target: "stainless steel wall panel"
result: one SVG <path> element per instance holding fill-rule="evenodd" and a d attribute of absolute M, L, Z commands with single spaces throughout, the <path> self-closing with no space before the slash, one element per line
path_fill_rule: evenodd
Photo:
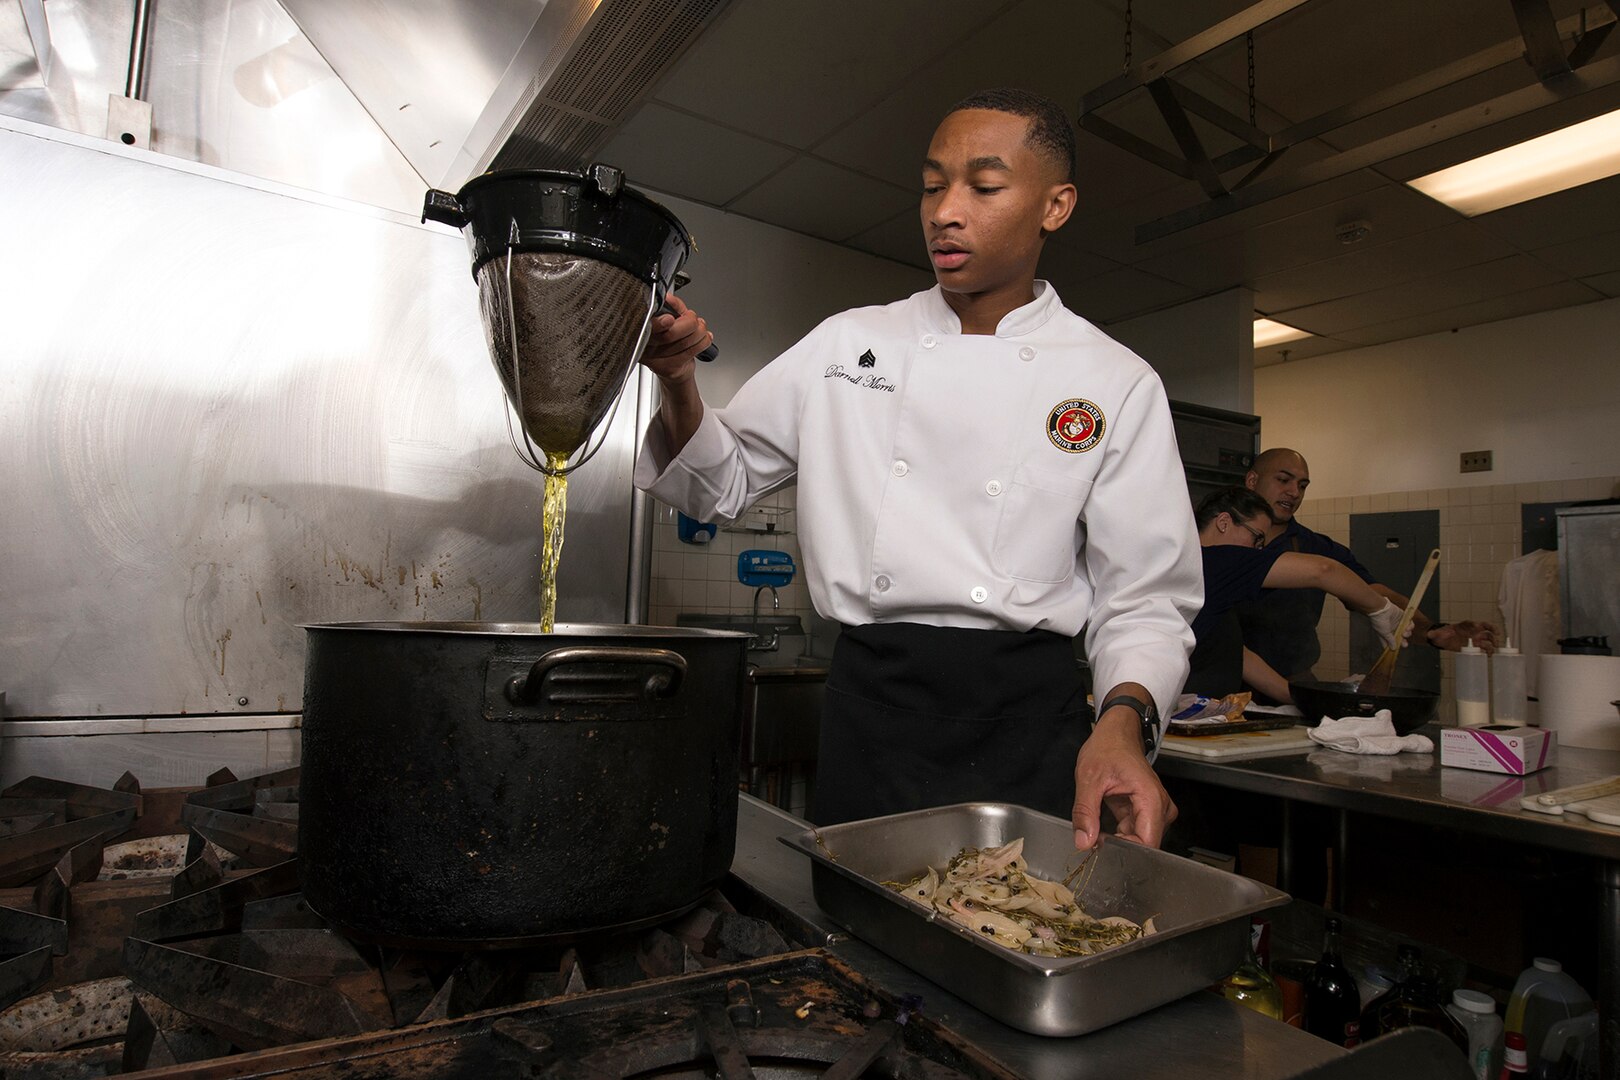
<path fill-rule="evenodd" d="M 297 711 L 302 694 L 303 623 L 355 619 L 535 619 L 541 485 L 508 446 L 501 389 L 485 352 L 465 246 L 455 233 L 364 207 L 350 206 L 106 143 L 8 121 L 0 125 L 0 186 L 21 211 L 0 218 L 0 292 L 8 306 L 0 379 L 0 676 L 10 717 Z M 579 622 L 624 620 L 635 404 L 627 401 L 601 454 L 572 478 L 558 617 Z"/>
<path fill-rule="evenodd" d="M 146 96 L 153 109 L 152 150 L 411 214 L 420 206 L 423 181 L 276 0 L 163 0 L 153 4 L 147 49 Z M 0 113 L 98 137 L 106 133 L 109 96 L 124 93 L 134 9 L 132 0 L 51 0 L 48 13 L 54 61 L 48 85 L 0 90 Z"/>

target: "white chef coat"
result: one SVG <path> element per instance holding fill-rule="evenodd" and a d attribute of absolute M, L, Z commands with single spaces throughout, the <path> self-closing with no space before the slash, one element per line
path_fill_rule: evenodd
<path fill-rule="evenodd" d="M 662 423 L 651 424 L 634 472 L 636 485 L 698 520 L 732 522 L 760 497 L 798 482 L 797 527 L 811 598 L 818 613 L 843 623 L 898 622 L 1019 631 L 1042 629 L 1073 637 L 1086 627 L 1086 650 L 1099 694 L 1126 680 L 1145 685 L 1166 717 L 1183 685 L 1194 640 L 1188 624 L 1204 600 L 1199 547 L 1166 399 L 1158 376 L 1143 360 L 1064 307 L 1050 284 L 1037 280 L 1034 301 L 1004 316 L 994 336 L 965 334 L 938 286 L 895 303 L 846 311 L 827 320 L 750 380 L 724 409 L 709 409 L 682 453 L 672 458 Z M 1064 414 L 1080 424 L 1056 431 Z"/>

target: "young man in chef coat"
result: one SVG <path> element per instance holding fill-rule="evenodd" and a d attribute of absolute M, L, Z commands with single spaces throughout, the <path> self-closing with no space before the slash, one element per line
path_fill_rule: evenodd
<path fill-rule="evenodd" d="M 693 357 L 713 340 L 704 321 L 672 297 L 677 317 L 661 316 L 642 361 L 660 378 L 664 399 L 637 461 L 636 484 L 699 520 L 735 521 L 759 497 L 797 483 L 799 536 L 814 608 L 843 625 L 827 683 L 812 820 L 824 824 L 964 801 L 1010 801 L 1072 819 L 1078 848 L 1095 844 L 1106 804 L 1123 836 L 1156 846 L 1176 811 L 1149 762 L 1187 672 L 1192 618 L 1203 599 L 1199 550 L 1164 392 L 1149 365 L 1068 309 L 1035 271 L 1046 237 L 1065 223 L 1075 206 L 1073 131 L 1061 107 L 1021 90 L 975 94 L 951 109 L 932 136 L 922 167 L 921 223 L 938 285 L 894 304 L 850 310 L 827 320 L 748 382 L 725 409 L 705 409 L 695 383 Z M 1072 638 L 1083 631 L 1099 709 L 1095 724 L 1073 656 Z"/>
<path fill-rule="evenodd" d="M 1347 547 L 1298 523 L 1296 517 L 1310 483 L 1309 467 L 1303 456 L 1293 449 L 1278 447 L 1260 453 L 1245 478 L 1245 486 L 1265 500 L 1271 508 L 1271 522 L 1266 531 L 1267 548 L 1323 556 L 1343 564 L 1403 611 L 1410 598 L 1377 581 Z M 1286 678 L 1308 678 L 1321 653 L 1317 627 L 1323 608 L 1324 593 L 1317 588 L 1272 592 L 1237 609 L 1245 647 Z M 1495 652 L 1497 627 L 1485 622 L 1432 623 L 1420 612 L 1416 614 L 1410 640 L 1453 651 L 1461 649 L 1470 638 L 1488 652 Z"/>

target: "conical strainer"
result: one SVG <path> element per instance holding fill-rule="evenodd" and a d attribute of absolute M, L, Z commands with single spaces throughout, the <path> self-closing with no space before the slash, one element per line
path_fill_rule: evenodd
<path fill-rule="evenodd" d="M 471 251 L 487 344 L 510 408 L 520 423 L 511 432 L 514 448 L 528 465 L 549 475 L 567 475 L 599 451 L 618 401 L 649 336 L 651 317 L 659 311 L 693 245 L 688 233 L 672 212 L 624 185 L 621 170 L 596 163 L 581 173 L 541 170 L 500 170 L 476 178 L 455 194 L 431 189 L 422 216 L 462 229 Z M 547 454 L 572 455 L 568 466 L 552 468 Z"/>

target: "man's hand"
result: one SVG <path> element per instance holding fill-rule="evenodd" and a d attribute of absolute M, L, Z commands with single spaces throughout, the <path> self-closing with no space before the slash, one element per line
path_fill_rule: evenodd
<path fill-rule="evenodd" d="M 668 386 L 689 382 L 694 376 L 696 355 L 714 341 L 705 321 L 671 292 L 664 302 L 675 314 L 654 314 L 649 341 L 640 360 Z"/>
<path fill-rule="evenodd" d="M 1494 653 L 1497 648 L 1500 630 L 1490 622 L 1460 621 L 1429 629 L 1426 633 L 1426 640 L 1434 647 L 1451 651 L 1457 651 L 1465 647 L 1471 638 L 1477 647 L 1488 653 Z"/>
<path fill-rule="evenodd" d="M 1139 714 L 1128 708 L 1116 707 L 1100 717 L 1079 753 L 1075 769 L 1076 794 L 1072 815 L 1076 848 L 1089 851 L 1099 840 L 1101 831 L 1100 810 L 1105 802 L 1117 820 L 1117 835 L 1155 848 L 1160 844 L 1166 827 L 1176 818 L 1177 810 L 1142 751 Z"/>

